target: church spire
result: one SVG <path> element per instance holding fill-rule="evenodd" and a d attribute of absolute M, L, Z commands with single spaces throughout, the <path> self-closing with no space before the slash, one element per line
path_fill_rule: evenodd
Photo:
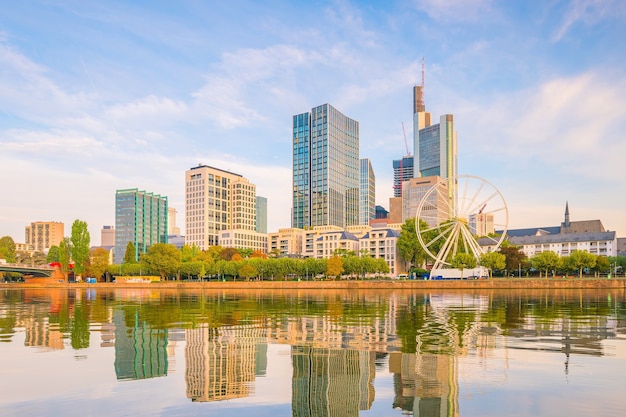
<path fill-rule="evenodd" d="M 568 227 L 570 226 L 569 209 L 568 205 L 568 201 L 566 201 L 565 214 L 564 223 L 564 227 Z"/>

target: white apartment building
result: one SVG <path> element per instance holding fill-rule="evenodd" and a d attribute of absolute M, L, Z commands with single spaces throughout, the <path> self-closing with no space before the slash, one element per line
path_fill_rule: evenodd
<path fill-rule="evenodd" d="M 200 165 L 187 170 L 185 179 L 186 189 L 185 193 L 186 197 L 185 217 L 186 227 L 185 243 L 189 245 L 195 245 L 204 250 L 211 246 L 221 244 L 219 238 L 221 231 L 232 230 L 243 230 L 253 232 L 256 226 L 256 186 L 240 175 L 205 165 Z M 253 247 L 254 239 L 249 247 Z"/>

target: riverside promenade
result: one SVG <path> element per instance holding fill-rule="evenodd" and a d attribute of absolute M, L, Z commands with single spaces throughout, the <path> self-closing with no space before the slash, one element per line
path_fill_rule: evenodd
<path fill-rule="evenodd" d="M 288 281 L 208 281 L 204 282 L 182 281 L 166 281 L 147 283 L 76 283 L 60 282 L 56 280 L 40 280 L 30 283 L 0 283 L 0 289 L 41 288 L 102 288 L 107 290 L 136 288 L 193 290 L 197 289 L 218 290 L 283 290 L 326 290 L 468 290 L 481 290 L 560 289 L 617 289 L 626 291 L 626 278 L 576 278 L 501 278 L 470 280 L 348 280 Z"/>

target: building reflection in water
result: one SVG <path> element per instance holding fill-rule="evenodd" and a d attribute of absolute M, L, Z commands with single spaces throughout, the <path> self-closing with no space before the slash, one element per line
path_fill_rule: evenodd
<path fill-rule="evenodd" d="M 121 380 L 132 380 L 166 376 L 168 372 L 168 356 L 167 352 L 168 338 L 168 329 L 154 329 L 144 321 L 139 320 L 137 316 L 131 311 L 119 310 L 114 310 L 112 319 L 115 327 L 115 359 L 114 366 L 117 378 Z"/>
<path fill-rule="evenodd" d="M 267 363 L 267 338 L 265 329 L 251 326 L 235 326 L 216 328 L 204 327 L 186 330 L 186 345 L 185 349 L 186 369 L 185 377 L 187 389 L 187 397 L 195 401 L 204 402 L 246 397 L 253 393 L 253 383 L 256 375 L 265 375 Z"/>
<path fill-rule="evenodd" d="M 374 392 L 373 381 L 375 373 L 375 353 L 350 349 L 332 349 L 297 345 L 292 347 L 293 378 L 292 383 L 292 411 L 294 417 L 353 416 L 359 416 L 359 410 L 369 410 L 374 400 Z"/>
<path fill-rule="evenodd" d="M 394 352 L 389 355 L 389 371 L 394 374 L 394 387 L 395 395 L 393 406 L 407 412 L 411 415 L 423 417 L 458 417 L 458 382 L 456 370 L 456 357 L 451 355 L 437 354 L 418 354 Z"/>

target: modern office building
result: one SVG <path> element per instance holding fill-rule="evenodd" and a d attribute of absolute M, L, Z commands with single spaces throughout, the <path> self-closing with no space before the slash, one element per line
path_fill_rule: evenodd
<path fill-rule="evenodd" d="M 235 230 L 256 231 L 256 186 L 240 175 L 205 165 L 199 165 L 186 171 L 186 220 L 185 237 L 186 244 L 198 246 L 201 250 L 205 250 L 209 247 L 220 244 L 219 239 L 220 232 L 226 230 Z"/>
<path fill-rule="evenodd" d="M 100 246 L 104 247 L 115 246 L 115 230 L 114 226 L 108 225 L 106 225 L 102 227 L 101 232 L 101 241 Z"/>
<path fill-rule="evenodd" d="M 414 158 L 411 156 L 407 156 L 397 160 L 393 160 L 393 168 L 394 172 L 393 177 L 393 197 L 402 197 L 402 182 L 410 179 L 414 177 Z"/>
<path fill-rule="evenodd" d="M 172 207 L 168 207 L 168 234 L 171 235 L 180 235 L 180 229 L 177 225 L 177 211 L 176 209 Z"/>
<path fill-rule="evenodd" d="M 125 189 L 116 191 L 115 216 L 115 244 L 114 257 L 116 265 L 122 263 L 126 252 L 126 248 L 129 242 L 133 243 L 136 251 L 134 260 L 139 260 L 139 255 L 146 252 L 151 245 L 158 243 L 168 243 L 167 223 L 168 215 L 168 197 L 136 189 Z"/>
<path fill-rule="evenodd" d="M 426 109 L 423 96 L 423 79 L 421 86 L 414 86 L 413 115 L 413 143 L 414 149 L 413 178 L 436 177 L 451 179 L 457 176 L 457 136 L 454 126 L 454 118 L 452 114 L 445 114 L 440 117 L 440 122 L 432 125 L 432 116 Z M 447 198 L 445 210 L 452 214 L 454 207 L 456 185 L 450 181 L 447 186 Z M 406 218 L 406 207 L 408 203 L 403 200 L 403 222 Z"/>
<path fill-rule="evenodd" d="M 260 196 L 256 196 L 256 232 L 261 233 L 267 233 L 267 217 L 268 213 L 267 208 L 267 198 Z"/>
<path fill-rule="evenodd" d="M 441 115 L 439 124 L 432 124 L 432 114 L 426 111 L 423 95 L 423 85 L 419 86 L 415 85 L 413 91 L 414 95 L 413 106 L 413 139 L 414 151 L 413 156 L 414 160 L 413 167 L 414 171 L 413 178 L 437 175 L 444 178 L 450 178 L 457 175 L 457 136 L 454 127 L 454 118 L 452 114 Z"/>
<path fill-rule="evenodd" d="M 61 222 L 45 222 L 39 221 L 37 222 L 33 222 L 28 226 L 25 227 L 25 244 L 33 246 L 35 251 L 41 252 L 45 252 L 52 246 L 58 246 L 64 237 L 64 224 Z"/>
<path fill-rule="evenodd" d="M 292 227 L 302 228 L 323 225 L 334 225 L 342 227 L 359 223 L 359 123 L 343 114 L 329 104 L 323 104 L 312 109 L 311 111 L 293 116 L 293 190 Z"/>
<path fill-rule="evenodd" d="M 375 218 L 376 211 L 375 210 L 375 176 L 370 159 L 365 158 L 360 160 L 360 187 L 359 220 L 359 224 L 369 224 L 370 219 Z"/>
<path fill-rule="evenodd" d="M 439 192 L 434 192 L 429 195 L 429 198 L 422 207 L 422 216 L 429 225 L 434 227 L 448 218 L 448 205 L 447 201 L 448 187 L 446 182 L 441 182 L 442 178 L 438 176 L 430 176 L 426 177 L 416 178 L 403 182 L 402 205 L 402 214 L 401 223 L 404 223 L 408 219 L 416 217 L 419 206 L 425 196 L 432 187 L 439 184 Z"/>

